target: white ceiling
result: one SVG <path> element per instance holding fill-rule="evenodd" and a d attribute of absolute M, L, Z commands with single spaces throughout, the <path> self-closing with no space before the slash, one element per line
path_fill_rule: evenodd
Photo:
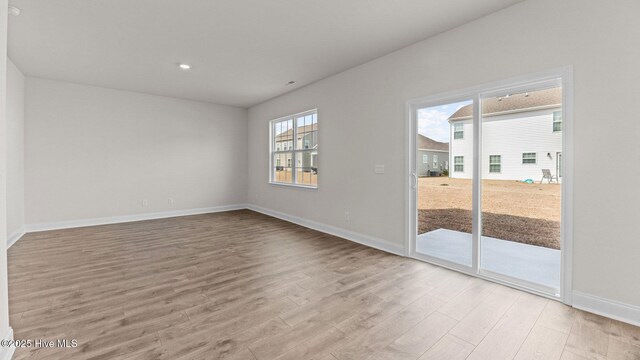
<path fill-rule="evenodd" d="M 174 97 L 247 107 L 277 96 L 509 6 L 522 0 L 185 0 L 48 0 L 44 1 L 10 0 L 10 4 L 23 10 L 19 17 L 9 17 L 9 56 L 27 75 Z M 182 71 L 176 66 L 180 61 L 193 65 L 191 71 Z M 292 86 L 284 86 L 290 79 L 297 82 Z"/>

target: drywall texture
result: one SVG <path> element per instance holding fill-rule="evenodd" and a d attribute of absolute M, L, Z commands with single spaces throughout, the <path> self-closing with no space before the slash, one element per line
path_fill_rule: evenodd
<path fill-rule="evenodd" d="M 7 65 L 7 40 L 8 0 L 0 0 L 0 108 L 0 338 L 4 338 L 9 330 L 8 301 L 7 257 L 6 248 L 7 239 L 6 212 L 6 185 L 7 155 L 6 151 L 7 147 L 7 135 L 6 131 L 7 127 L 6 113 L 7 81 L 6 73 Z M 0 348 L 0 356 L 5 356 L 7 352 Z"/>
<path fill-rule="evenodd" d="M 27 77 L 26 85 L 25 132 L 25 198 L 26 224 L 33 224 L 88 219 L 220 206 L 245 203 L 247 183 L 247 109 L 163 97 Z"/>
<path fill-rule="evenodd" d="M 640 92 L 640 74 L 637 69 L 640 58 L 640 47 L 630 45 L 629 39 L 640 39 L 640 24 L 635 17 L 640 11 L 640 2 L 633 0 L 611 2 L 574 0 L 537 0 L 527 1 L 254 107 L 249 110 L 249 201 L 256 205 L 371 236 L 400 245 L 405 242 L 405 151 L 406 147 L 405 106 L 407 100 L 573 64 L 575 89 L 574 275 L 573 284 L 575 290 L 630 304 L 640 304 L 639 261 L 640 243 L 637 239 L 637 218 L 640 213 L 640 192 L 637 187 L 640 176 L 640 126 L 634 105 Z M 319 108 L 319 190 L 306 191 L 268 185 L 268 120 L 312 108 Z M 385 164 L 386 174 L 374 174 L 374 164 Z M 344 211 L 349 210 L 349 222 L 345 218 Z"/>
<path fill-rule="evenodd" d="M 21 72 L 9 58 L 7 66 L 7 234 L 10 241 L 13 234 L 15 237 L 23 230 L 24 222 L 24 101 L 25 77 Z"/>

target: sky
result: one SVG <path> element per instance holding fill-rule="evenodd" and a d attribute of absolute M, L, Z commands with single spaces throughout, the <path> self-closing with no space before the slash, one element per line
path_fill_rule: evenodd
<path fill-rule="evenodd" d="M 437 141 L 446 143 L 450 141 L 450 133 L 448 119 L 455 112 L 462 107 L 472 103 L 470 99 L 469 101 L 460 102 L 420 109 L 418 111 L 418 133 Z"/>

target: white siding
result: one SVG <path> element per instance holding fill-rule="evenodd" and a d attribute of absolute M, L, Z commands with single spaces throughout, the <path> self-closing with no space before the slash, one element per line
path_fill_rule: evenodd
<path fill-rule="evenodd" d="M 542 177 L 542 169 L 549 169 L 553 175 L 557 175 L 556 162 L 558 153 L 562 151 L 562 132 L 553 132 L 553 112 L 560 108 L 498 116 L 484 117 L 482 135 L 483 139 L 482 162 L 482 175 L 484 179 L 511 180 L 519 180 L 532 179 L 538 182 Z M 465 139 L 452 141 L 452 156 L 464 155 L 465 165 L 464 172 L 451 172 L 453 178 L 472 178 L 472 127 L 471 120 L 464 120 L 465 126 Z M 489 155 L 501 155 L 501 173 L 489 173 Z M 522 164 L 522 153 L 537 153 L 537 164 Z"/>
<path fill-rule="evenodd" d="M 450 177 L 455 178 L 472 178 L 473 166 L 473 128 L 472 119 L 460 120 L 459 123 L 463 123 L 464 132 L 463 139 L 454 139 L 454 129 L 453 122 L 450 128 L 451 133 L 450 158 L 449 162 L 450 166 Z M 454 158 L 457 156 L 464 156 L 464 172 L 456 172 Z"/>

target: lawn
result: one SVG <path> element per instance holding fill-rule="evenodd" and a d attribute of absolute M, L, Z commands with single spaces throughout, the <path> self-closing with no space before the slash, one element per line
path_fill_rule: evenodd
<path fill-rule="evenodd" d="M 483 180 L 482 210 L 483 214 L 483 235 L 501 239 L 558 249 L 560 248 L 561 188 L 560 184 L 528 184 L 515 181 L 493 180 Z M 425 177 L 419 179 L 418 214 L 419 234 L 441 228 L 471 233 L 472 181 L 465 179 L 453 179 L 446 177 Z"/>

